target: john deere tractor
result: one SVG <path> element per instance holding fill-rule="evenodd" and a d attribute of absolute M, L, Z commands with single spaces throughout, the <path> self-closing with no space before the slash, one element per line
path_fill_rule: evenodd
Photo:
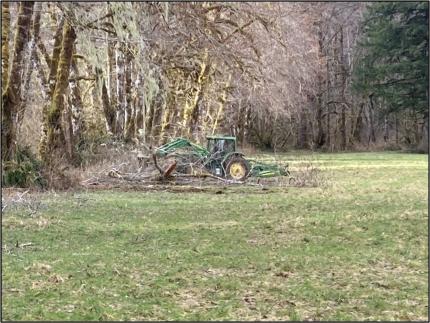
<path fill-rule="evenodd" d="M 213 175 L 239 181 L 243 181 L 249 176 L 261 177 L 278 176 L 284 176 L 289 175 L 288 169 L 277 166 L 245 159 L 243 153 L 236 151 L 236 137 L 228 136 L 207 136 L 207 148 L 202 147 L 183 138 L 177 138 L 170 142 L 162 146 L 158 147 L 155 151 L 156 157 L 163 157 L 174 154 L 175 158 L 180 161 L 177 171 L 182 172 L 188 172 L 191 164 L 198 165 L 205 168 Z M 178 153 L 177 151 L 186 147 L 186 153 Z"/>

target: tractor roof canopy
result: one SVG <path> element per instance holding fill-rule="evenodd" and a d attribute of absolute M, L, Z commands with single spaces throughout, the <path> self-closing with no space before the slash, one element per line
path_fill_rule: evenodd
<path fill-rule="evenodd" d="M 209 140 L 223 140 L 221 139 L 228 140 L 232 140 L 236 141 L 236 137 L 232 136 L 212 135 L 214 136 L 206 136 L 206 139 Z"/>

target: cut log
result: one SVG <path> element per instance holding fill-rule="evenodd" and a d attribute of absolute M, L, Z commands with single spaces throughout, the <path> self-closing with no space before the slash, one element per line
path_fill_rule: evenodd
<path fill-rule="evenodd" d="M 175 170 L 177 163 L 176 161 L 172 163 L 166 170 L 163 174 L 164 179 L 165 178 L 169 177 L 174 170 Z"/>

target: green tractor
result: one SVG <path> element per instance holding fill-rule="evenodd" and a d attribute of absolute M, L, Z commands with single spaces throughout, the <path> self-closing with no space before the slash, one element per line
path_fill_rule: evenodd
<path fill-rule="evenodd" d="M 155 151 L 156 157 L 164 157 L 172 153 L 179 162 L 178 172 L 189 172 L 189 164 L 197 164 L 205 169 L 215 176 L 222 177 L 238 181 L 243 181 L 249 176 L 261 177 L 280 176 L 288 176 L 289 174 L 287 167 L 283 168 L 276 165 L 262 163 L 244 158 L 244 154 L 236 151 L 236 137 L 228 136 L 207 136 L 207 147 L 205 148 L 193 143 L 186 139 L 182 138 L 177 138 L 170 142 L 162 146 L 158 147 Z M 186 148 L 188 152 L 180 154 L 175 151 Z"/>

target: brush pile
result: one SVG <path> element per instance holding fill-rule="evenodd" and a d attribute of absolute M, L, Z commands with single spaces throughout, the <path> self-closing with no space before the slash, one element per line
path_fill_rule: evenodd
<path fill-rule="evenodd" d="M 146 190 L 155 190 L 175 187 L 178 191 L 182 186 L 186 191 L 194 188 L 197 192 L 204 187 L 217 186 L 235 186 L 242 185 L 263 187 L 267 185 L 274 186 L 288 186 L 292 181 L 290 177 L 262 178 L 257 178 L 249 177 L 244 181 L 238 181 L 213 175 L 203 166 L 203 160 L 185 150 L 181 149 L 162 158 L 157 158 L 153 153 L 145 154 L 139 153 L 137 156 L 137 166 L 135 162 L 124 162 L 117 165 L 110 166 L 94 174 L 80 183 L 86 188 L 99 189 L 120 188 Z"/>
<path fill-rule="evenodd" d="M 147 191 L 156 190 L 179 191 L 201 191 L 211 189 L 217 189 L 229 187 L 248 186 L 264 189 L 276 187 L 280 189 L 293 186 L 304 187 L 314 187 L 320 185 L 319 169 L 313 166 L 312 163 L 306 162 L 289 176 L 277 176 L 264 178 L 249 176 L 243 182 L 214 175 L 205 168 L 203 159 L 186 146 L 162 157 L 157 157 L 151 148 L 132 152 L 125 152 L 116 159 L 123 161 L 115 165 L 113 161 L 94 171 L 87 174 L 87 178 L 81 181 L 81 186 L 90 189 L 114 189 Z"/>

